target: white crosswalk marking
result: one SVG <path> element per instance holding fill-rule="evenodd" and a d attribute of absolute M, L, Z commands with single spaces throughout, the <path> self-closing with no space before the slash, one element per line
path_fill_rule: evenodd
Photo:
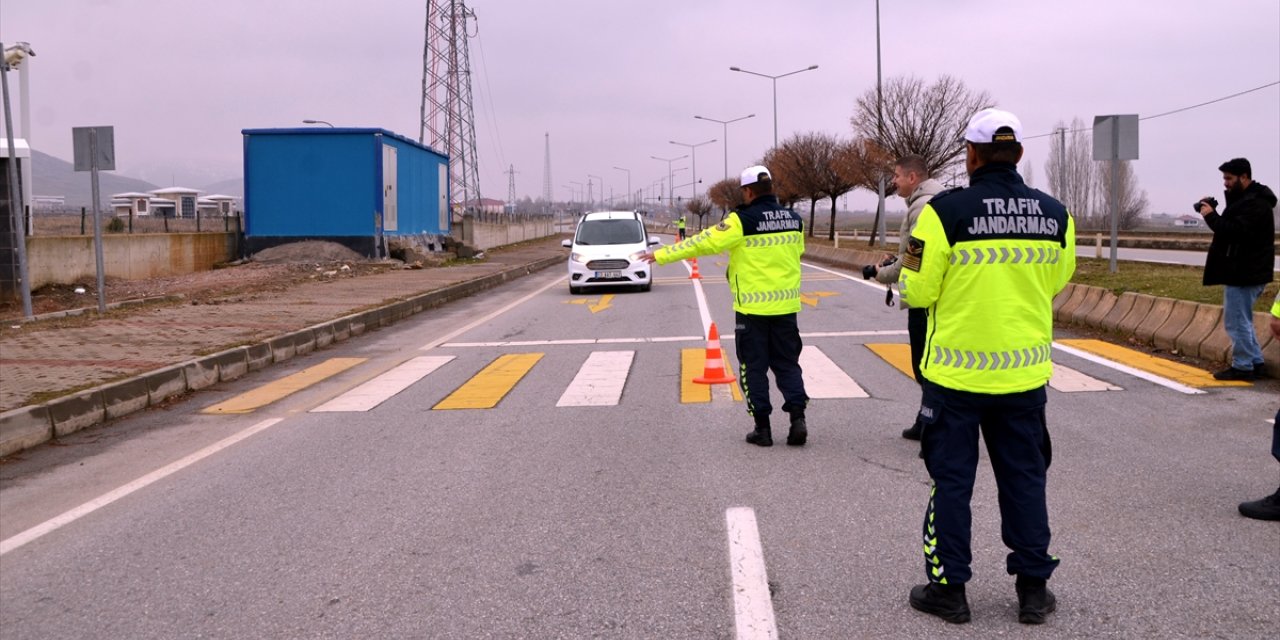
<path fill-rule="evenodd" d="M 368 411 L 407 388 L 419 380 L 455 358 L 457 356 L 425 356 L 414 358 L 318 407 L 314 408 L 310 412 L 363 412 Z"/>
<path fill-rule="evenodd" d="M 1094 378 L 1055 362 L 1053 366 L 1053 374 L 1049 383 L 1052 388 L 1060 392 L 1072 393 L 1077 392 L 1118 391 L 1123 390 L 1122 388 Z"/>
<path fill-rule="evenodd" d="M 818 348 L 813 346 L 805 346 L 802 350 L 799 360 L 803 373 L 803 379 L 807 395 L 812 399 L 849 398 L 866 398 L 870 395 Z"/>
<path fill-rule="evenodd" d="M 557 403 L 556 407 L 581 406 L 612 406 L 618 404 L 634 357 L 635 351 L 597 351 L 591 353 Z"/>

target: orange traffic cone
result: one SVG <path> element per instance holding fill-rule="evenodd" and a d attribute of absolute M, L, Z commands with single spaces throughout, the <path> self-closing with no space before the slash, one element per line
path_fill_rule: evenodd
<path fill-rule="evenodd" d="M 705 384 L 727 384 L 735 382 L 736 378 L 726 372 L 719 335 L 716 325 L 712 323 L 709 330 L 708 341 L 703 376 L 692 379 L 694 383 Z"/>
<path fill-rule="evenodd" d="M 696 257 L 690 258 L 692 270 L 690 275 L 688 279 L 701 279 L 701 277 Z"/>

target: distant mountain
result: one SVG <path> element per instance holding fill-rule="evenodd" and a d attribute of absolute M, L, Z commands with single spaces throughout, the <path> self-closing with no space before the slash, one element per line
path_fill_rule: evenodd
<path fill-rule="evenodd" d="M 32 167 L 33 195 L 44 196 L 65 196 L 67 208 L 89 207 L 92 201 L 91 173 L 87 172 L 75 172 L 73 164 L 33 149 L 32 154 Z M 119 175 L 109 171 L 100 171 L 99 176 L 100 203 L 105 208 L 109 207 L 111 194 L 126 192 L 145 192 L 160 188 L 154 184 L 140 180 Z"/>
<path fill-rule="evenodd" d="M 244 182 L 242 178 L 235 178 L 218 182 L 199 188 L 207 193 L 206 195 L 216 194 L 233 196 L 243 200 L 244 194 Z"/>

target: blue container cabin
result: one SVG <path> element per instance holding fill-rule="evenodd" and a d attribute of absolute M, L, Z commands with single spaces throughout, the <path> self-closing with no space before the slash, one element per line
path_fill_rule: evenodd
<path fill-rule="evenodd" d="M 304 240 L 336 241 L 368 257 L 385 257 L 388 238 L 411 236 L 419 246 L 438 249 L 451 228 L 448 158 L 431 148 L 381 128 L 282 128 L 243 130 L 245 192 L 244 211 L 245 249 L 248 255 L 272 246 Z"/>

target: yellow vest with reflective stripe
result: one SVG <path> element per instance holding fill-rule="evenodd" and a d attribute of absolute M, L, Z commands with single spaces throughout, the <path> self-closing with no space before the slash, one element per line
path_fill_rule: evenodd
<path fill-rule="evenodd" d="M 726 273 L 734 299 L 734 310 L 743 314 L 768 316 L 795 313 L 800 311 L 800 257 L 804 251 L 804 236 L 801 230 L 744 235 L 741 220 L 736 212 L 731 212 L 721 223 L 675 245 L 658 249 L 655 254 L 658 264 L 666 264 L 693 257 L 729 252 L 729 266 Z"/>
<path fill-rule="evenodd" d="M 1074 221 L 1058 201 L 1024 185 L 1010 165 L 1008 171 L 975 172 L 973 187 L 936 196 L 922 212 L 911 239 L 900 276 L 903 297 L 913 307 L 930 309 L 925 350 L 920 366 L 923 377 L 948 389 L 1002 395 L 1039 388 L 1052 376 L 1053 298 L 1066 285 L 1075 269 Z"/>

